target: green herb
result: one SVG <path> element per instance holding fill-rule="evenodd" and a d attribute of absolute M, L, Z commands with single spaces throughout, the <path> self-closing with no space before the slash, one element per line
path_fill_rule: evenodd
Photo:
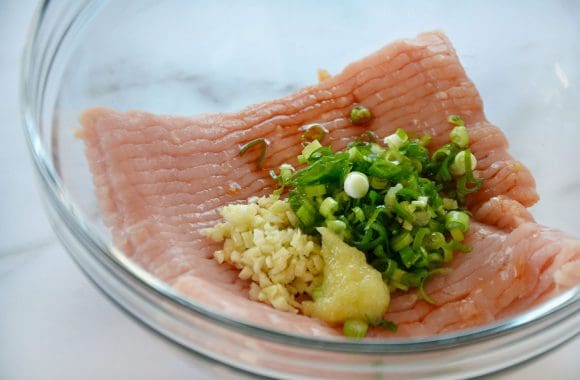
<path fill-rule="evenodd" d="M 346 194 L 350 197 L 355 199 L 359 199 L 365 196 L 369 189 L 369 184 L 368 177 L 363 173 L 356 171 L 351 171 L 345 178 L 343 187 Z"/>
<path fill-rule="evenodd" d="M 446 274 L 450 273 L 450 269 L 448 268 L 440 268 L 431 271 L 426 274 L 421 280 L 421 282 L 418 291 L 420 297 L 428 303 L 431 304 L 435 304 L 435 303 L 431 297 L 425 292 L 424 288 L 424 284 L 427 279 L 432 276 L 436 274 Z"/>
<path fill-rule="evenodd" d="M 470 248 L 462 243 L 470 225 L 470 215 L 465 209 L 465 197 L 480 188 L 482 183 L 474 174 L 476 162 L 469 149 L 466 128 L 458 125 L 450 134 L 451 142 L 430 153 L 427 146 L 431 138 L 413 137 L 400 128 L 381 142 L 375 135 L 366 135 L 352 142 L 342 151 L 335 151 L 315 140 L 306 145 L 297 161 L 305 165 L 295 172 L 287 168 L 272 176 L 278 179 L 281 187 L 290 187 L 288 202 L 298 218 L 297 224 L 305 233 L 316 234 L 315 227 L 328 226 L 348 244 L 364 252 L 369 263 L 378 270 L 391 290 L 407 290 L 416 288 L 420 296 L 428 302 L 433 302 L 422 288 L 433 274 L 446 272 L 441 268 L 453 259 L 455 252 L 469 252 Z M 454 123 L 463 124 L 461 117 L 449 117 Z"/>
<path fill-rule="evenodd" d="M 372 131 L 368 131 L 368 130 L 364 132 L 359 139 L 360 142 L 364 142 L 377 143 L 378 141 L 378 136 Z"/>
<path fill-rule="evenodd" d="M 346 231 L 347 226 L 346 223 L 340 220 L 326 220 L 325 225 L 336 234 L 339 236 L 344 238 L 344 235 Z"/>
<path fill-rule="evenodd" d="M 322 146 L 318 140 L 313 140 L 313 141 L 307 144 L 303 149 L 301 155 L 298 156 L 297 160 L 299 164 L 302 164 L 308 162 L 308 160 L 313 153 L 319 149 L 323 147 Z"/>
<path fill-rule="evenodd" d="M 312 141 L 316 140 L 321 141 L 323 140 L 327 133 L 327 130 L 320 125 L 318 124 L 315 124 L 308 126 L 302 136 L 302 141 Z"/>
<path fill-rule="evenodd" d="M 371 327 L 380 327 L 388 330 L 392 332 L 396 332 L 398 328 L 398 327 L 394 322 L 390 321 L 388 321 L 382 318 L 372 319 L 367 316 L 366 319 L 367 324 Z"/>
<path fill-rule="evenodd" d="M 463 234 L 469 230 L 470 222 L 470 218 L 468 214 L 464 212 L 458 211 L 449 211 L 445 216 L 445 228 L 450 232 L 454 239 L 459 242 L 463 240 Z"/>
<path fill-rule="evenodd" d="M 328 219 L 334 219 L 334 214 L 338 209 L 338 203 L 335 199 L 331 197 L 326 197 L 322 202 L 319 208 L 319 211 L 322 216 Z"/>
<path fill-rule="evenodd" d="M 274 170 L 270 170 L 269 174 L 270 174 L 271 178 L 279 182 L 280 187 L 276 190 L 274 192 L 275 195 L 281 195 L 283 192 L 286 186 L 289 182 L 295 170 L 293 166 L 289 164 L 285 163 L 279 167 L 279 175 Z"/>
<path fill-rule="evenodd" d="M 238 155 L 242 156 L 249 150 L 253 147 L 259 144 L 261 144 L 261 151 L 257 161 L 257 167 L 260 168 L 264 160 L 269 143 L 266 139 L 262 138 L 258 138 L 248 143 L 241 148 Z"/>
<path fill-rule="evenodd" d="M 366 336 L 369 326 L 367 322 L 355 319 L 351 319 L 344 322 L 343 331 L 344 335 L 350 338 L 354 338 L 358 339 L 363 338 Z"/>
<path fill-rule="evenodd" d="M 352 109 L 350 113 L 350 119 L 353 125 L 362 125 L 366 124 L 371 120 L 372 116 L 372 114 L 370 110 L 366 107 L 362 105 L 357 105 L 352 108 Z"/>
<path fill-rule="evenodd" d="M 397 131 L 393 134 L 384 138 L 384 143 L 389 145 L 388 146 L 391 148 L 397 148 L 397 149 L 401 147 L 406 143 L 408 142 L 408 137 L 407 133 L 403 130 L 401 129 L 397 129 Z"/>
<path fill-rule="evenodd" d="M 447 120 L 448 120 L 449 123 L 459 126 L 464 126 L 465 124 L 464 120 L 459 116 L 457 115 L 449 115 Z"/>
<path fill-rule="evenodd" d="M 462 125 L 456 127 L 451 131 L 450 136 L 451 142 L 456 144 L 457 145 L 461 148 L 463 148 L 467 147 L 469 143 L 469 139 L 466 127 Z"/>

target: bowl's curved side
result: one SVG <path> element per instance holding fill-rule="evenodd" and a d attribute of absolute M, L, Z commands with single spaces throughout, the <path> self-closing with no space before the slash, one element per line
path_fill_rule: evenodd
<path fill-rule="evenodd" d="M 234 367 L 266 376 L 281 378 L 309 377 L 328 378 L 351 378 L 355 376 L 374 378 L 376 374 L 395 377 L 461 377 L 482 375 L 516 364 L 545 352 L 580 333 L 580 291 L 577 287 L 524 315 L 495 325 L 461 334 L 423 340 L 378 342 L 333 341 L 283 334 L 234 320 L 181 297 L 166 285 L 161 283 L 130 262 L 108 242 L 98 236 L 80 208 L 75 204 L 61 180 L 53 138 L 54 107 L 70 46 L 75 44 L 82 29 L 108 1 L 87 0 L 60 4 L 46 1 L 39 7 L 24 54 L 22 74 L 22 111 L 26 137 L 42 187 L 53 228 L 71 255 L 91 280 L 120 307 L 152 329 L 182 346 Z"/>

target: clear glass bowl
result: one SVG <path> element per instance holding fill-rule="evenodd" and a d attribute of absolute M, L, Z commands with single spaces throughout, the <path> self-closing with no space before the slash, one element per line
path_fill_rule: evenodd
<path fill-rule="evenodd" d="M 102 223 L 81 142 L 73 138 L 80 110 L 96 105 L 106 105 L 122 110 L 136 108 L 164 114 L 190 114 L 236 110 L 253 103 L 282 96 L 315 81 L 315 71 L 319 66 L 334 72 L 399 37 L 412 37 L 422 31 L 440 28 L 452 39 L 468 73 L 482 93 L 488 118 L 501 127 L 512 141 L 512 153 L 530 167 L 536 177 L 542 201 L 532 209 L 538 221 L 580 235 L 577 217 L 580 213 L 580 165 L 570 165 L 580 139 L 580 89 L 579 5 L 569 1 L 496 3 L 486 2 L 330 2 L 250 2 L 134 1 L 46 1 L 38 8 L 25 52 L 22 83 L 23 113 L 30 149 L 38 171 L 53 226 L 74 259 L 99 288 L 127 312 L 157 332 L 189 350 L 248 373 L 279 378 L 452 378 L 477 376 L 506 368 L 537 356 L 578 335 L 580 328 L 580 291 L 579 286 L 522 315 L 475 330 L 430 339 L 375 341 L 337 341 L 295 336 L 246 323 L 185 298 L 137 267 L 112 246 L 109 232 Z"/>

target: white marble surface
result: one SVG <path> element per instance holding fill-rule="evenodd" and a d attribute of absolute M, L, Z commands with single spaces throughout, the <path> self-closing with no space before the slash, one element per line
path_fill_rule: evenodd
<path fill-rule="evenodd" d="M 34 1 L 2 0 L 0 4 L 0 158 L 0 235 L 0 379 L 144 379 L 204 379 L 217 378 L 218 374 L 224 378 L 239 378 L 212 364 L 205 364 L 197 358 L 183 352 L 147 330 L 125 315 L 103 296 L 87 279 L 61 246 L 51 230 L 43 210 L 32 167 L 21 130 L 18 100 L 18 84 L 20 55 L 27 28 L 34 6 Z M 506 379 L 575 379 L 580 371 L 580 364 L 577 359 L 580 351 L 580 338 L 530 364 L 491 378 Z"/>

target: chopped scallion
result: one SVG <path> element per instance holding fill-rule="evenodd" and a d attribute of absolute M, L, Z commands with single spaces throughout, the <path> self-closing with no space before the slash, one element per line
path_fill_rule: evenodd
<path fill-rule="evenodd" d="M 396 197 L 397 192 L 401 190 L 403 187 L 403 185 L 399 183 L 391 188 L 390 187 L 385 196 L 384 202 L 386 209 L 390 211 L 394 209 L 397 202 Z"/>
<path fill-rule="evenodd" d="M 362 105 L 357 105 L 352 108 L 352 109 L 350 113 L 350 119 L 353 125 L 362 125 L 366 124 L 371 120 L 372 116 L 372 114 L 370 110 L 366 107 Z"/>
<path fill-rule="evenodd" d="M 465 123 L 463 119 L 460 116 L 456 115 L 449 115 L 448 118 L 448 122 L 457 126 L 461 126 L 465 125 Z"/>
<path fill-rule="evenodd" d="M 426 293 L 424 289 L 424 285 L 427 279 L 432 276 L 436 274 L 447 274 L 451 271 L 447 268 L 438 268 L 440 269 L 436 269 L 432 270 L 426 274 L 422 277 L 418 292 L 420 297 L 428 303 L 431 304 L 435 304 L 435 301 Z"/>
<path fill-rule="evenodd" d="M 347 227 L 346 223 L 340 220 L 327 220 L 325 223 L 326 227 L 327 227 L 333 231 L 337 235 L 342 237 L 346 231 Z"/>
<path fill-rule="evenodd" d="M 313 227 L 316 222 L 316 209 L 309 203 L 303 203 L 300 207 L 296 212 L 297 216 L 301 222 L 305 227 Z"/>
<path fill-rule="evenodd" d="M 456 144 L 457 145 L 461 148 L 465 148 L 467 147 L 469 143 L 469 139 L 466 127 L 462 125 L 461 126 L 457 126 L 451 131 L 450 136 L 451 142 Z"/>
<path fill-rule="evenodd" d="M 396 129 L 398 130 L 394 133 L 384 138 L 384 142 L 386 145 L 387 143 L 390 148 L 395 148 L 399 149 L 400 148 L 407 142 L 408 142 L 408 136 L 406 132 L 401 129 Z"/>
<path fill-rule="evenodd" d="M 385 320 L 382 318 L 378 318 L 375 320 L 370 319 L 367 315 L 366 319 L 366 323 L 367 322 L 369 326 L 376 327 L 381 327 L 386 329 L 392 332 L 396 332 L 398 328 L 398 326 L 393 322 Z"/>
<path fill-rule="evenodd" d="M 314 140 L 305 146 L 302 151 L 302 154 L 298 156 L 298 162 L 301 163 L 306 163 L 308 159 L 314 152 L 322 147 L 321 143 L 317 140 Z"/>
<path fill-rule="evenodd" d="M 264 160 L 269 143 L 266 139 L 262 138 L 258 138 L 246 144 L 242 147 L 241 148 L 238 155 L 242 156 L 249 150 L 253 147 L 259 144 L 261 144 L 262 145 L 260 154 L 257 161 L 257 167 L 260 168 Z"/>
<path fill-rule="evenodd" d="M 470 224 L 470 219 L 468 214 L 464 212 L 458 211 L 451 211 L 446 214 L 445 219 L 445 226 L 450 232 L 454 240 L 459 241 L 463 241 L 463 234 L 469 230 Z"/>
<path fill-rule="evenodd" d="M 354 171 L 349 173 L 344 181 L 344 190 L 350 197 L 355 199 L 359 199 L 365 196 L 369 189 L 370 184 L 367 176 L 360 172 Z"/>
<path fill-rule="evenodd" d="M 316 140 L 320 142 L 323 141 L 323 140 L 328 132 L 326 129 L 319 124 L 312 124 L 305 129 L 305 131 L 302 136 L 302 140 L 305 141 L 312 141 Z"/>
<path fill-rule="evenodd" d="M 343 151 L 336 151 L 315 139 L 304 147 L 297 161 L 306 165 L 295 171 L 290 167 L 280 167 L 280 174 L 272 176 L 283 186 L 290 187 L 288 201 L 297 218 L 297 225 L 307 233 L 314 233 L 317 226 L 327 226 L 346 242 L 364 252 L 369 264 L 375 267 L 391 290 L 416 288 L 424 299 L 431 300 L 422 288 L 430 276 L 440 272 L 441 267 L 452 260 L 455 252 L 469 252 L 469 247 L 463 243 L 470 227 L 470 214 L 465 211 L 465 197 L 480 188 L 482 183 L 474 174 L 476 161 L 470 150 L 467 130 L 462 119 L 453 115 L 448 121 L 456 126 L 449 136 L 451 141 L 430 153 L 426 146 L 431 138 L 424 136 L 419 138 L 400 129 L 381 141 L 370 132 L 353 141 Z"/>
<path fill-rule="evenodd" d="M 438 249 L 442 247 L 445 243 L 446 242 L 445 237 L 441 232 L 431 232 L 426 238 L 424 241 L 426 242 L 425 245 L 428 249 Z"/>
<path fill-rule="evenodd" d="M 447 210 L 453 210 L 459 208 L 457 200 L 449 198 L 443 198 L 443 207 Z"/>
<path fill-rule="evenodd" d="M 413 242 L 413 238 L 409 232 L 403 232 L 396 236 L 391 240 L 391 245 L 392 249 L 396 251 L 400 251 L 404 248 L 411 244 Z"/>
<path fill-rule="evenodd" d="M 330 197 L 326 197 L 322 202 L 319 208 L 319 211 L 321 215 L 328 219 L 334 218 L 334 214 L 338 209 L 339 205 L 338 203 L 334 198 Z"/>
<path fill-rule="evenodd" d="M 346 337 L 358 339 L 363 338 L 366 336 L 369 327 L 367 322 L 356 319 L 351 319 L 344 322 L 343 328 L 343 332 Z"/>
<path fill-rule="evenodd" d="M 313 185 L 309 185 L 304 188 L 305 195 L 309 197 L 319 197 L 325 195 L 326 191 L 326 186 L 323 184 L 317 184 Z"/>
<path fill-rule="evenodd" d="M 476 167 L 477 161 L 474 155 L 467 150 L 461 151 L 455 156 L 454 161 L 451 165 L 450 168 L 451 173 L 456 176 L 461 176 L 465 174 L 468 170 L 473 171 Z"/>
<path fill-rule="evenodd" d="M 413 249 L 417 251 L 422 247 L 424 246 L 424 240 L 425 238 L 429 233 L 430 232 L 428 228 L 421 228 L 419 229 L 418 229 L 415 235 L 413 242 Z"/>
<path fill-rule="evenodd" d="M 360 207 L 354 207 L 352 210 L 356 220 L 357 221 L 360 223 L 364 222 L 366 218 L 365 219 L 365 215 L 363 211 Z"/>

